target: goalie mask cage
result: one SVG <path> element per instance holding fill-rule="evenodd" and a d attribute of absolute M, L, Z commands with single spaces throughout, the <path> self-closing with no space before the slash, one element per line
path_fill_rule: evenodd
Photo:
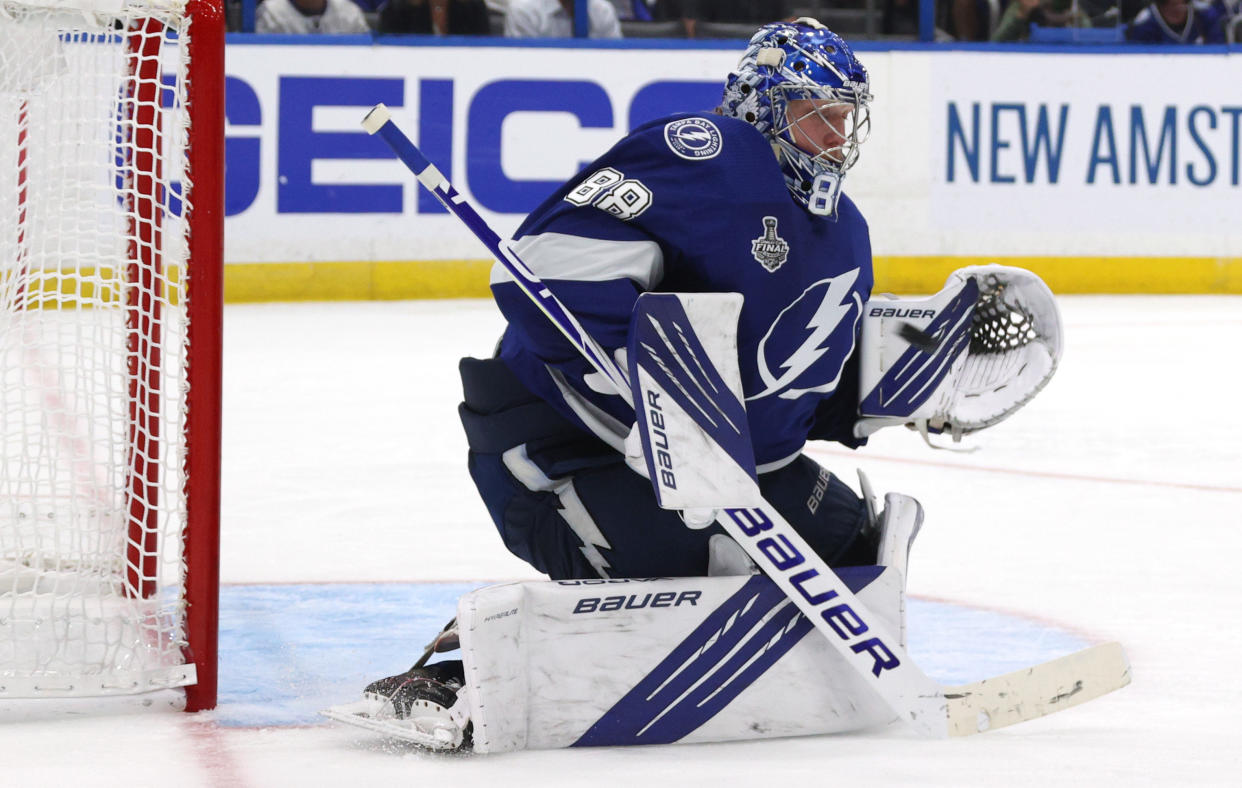
<path fill-rule="evenodd" d="M 118 695 L 185 686 L 187 711 L 215 706 L 218 567 L 220 348 L 223 196 L 223 0 L 0 0 L 0 699 Z"/>

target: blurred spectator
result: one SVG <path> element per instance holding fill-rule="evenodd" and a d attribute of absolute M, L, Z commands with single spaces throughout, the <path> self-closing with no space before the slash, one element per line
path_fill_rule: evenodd
<path fill-rule="evenodd" d="M 1206 14 L 1197 12 L 1196 5 L 1187 0 L 1158 0 L 1139 13 L 1126 29 L 1126 40 L 1142 43 L 1182 44 L 1204 43 L 1208 34 Z"/>
<path fill-rule="evenodd" d="M 672 19 L 681 18 L 688 38 L 693 38 L 696 34 L 697 23 L 702 22 L 760 25 L 788 18 L 790 0 L 665 0 L 663 7 L 663 17 Z"/>
<path fill-rule="evenodd" d="M 886 35 L 917 35 L 919 31 L 918 6 L 918 0 L 884 0 L 881 27 L 881 34 Z"/>
<path fill-rule="evenodd" d="M 371 32 L 362 11 L 352 0 L 264 0 L 256 10 L 255 29 L 257 33 L 321 34 L 366 33 Z"/>
<path fill-rule="evenodd" d="M 376 29 L 379 33 L 402 33 L 448 35 L 487 35 L 489 31 L 488 8 L 483 0 L 389 0 L 380 11 Z"/>
<path fill-rule="evenodd" d="M 963 41 L 979 41 L 986 40 L 988 36 L 984 20 L 985 14 L 981 12 L 977 0 L 952 0 L 950 7 L 950 20 L 952 33 L 956 40 Z M 1016 4 L 1020 0 L 1011 0 L 1011 5 Z"/>
<path fill-rule="evenodd" d="M 656 18 L 652 8 L 656 5 L 656 0 L 611 0 L 616 5 L 624 5 L 629 7 L 628 15 L 625 10 L 620 8 L 618 9 L 620 18 L 625 19 L 631 19 L 639 21 L 652 21 Z"/>
<path fill-rule="evenodd" d="M 645 0 L 609 0 L 614 7 L 620 20 L 652 21 L 654 17 L 649 3 Z"/>
<path fill-rule="evenodd" d="M 785 18 L 789 15 L 787 0 L 680 0 L 678 4 L 683 18 L 687 16 L 706 21 L 733 23 L 750 23 L 765 24 Z"/>
<path fill-rule="evenodd" d="M 506 37 L 573 37 L 574 0 L 509 0 L 505 21 L 504 33 Z M 616 9 L 609 0 L 588 0 L 589 38 L 621 38 L 621 31 Z"/>
<path fill-rule="evenodd" d="M 1012 0 L 1002 15 L 999 24 L 990 39 L 994 42 L 1007 42 L 1025 40 L 1029 37 L 1031 23 L 1046 27 L 1090 27 L 1090 19 L 1078 9 L 1073 0 Z"/>
<path fill-rule="evenodd" d="M 1092 27 L 1101 28 L 1115 28 L 1129 23 L 1140 12 L 1146 7 L 1150 0 L 1079 0 L 1079 9 L 1090 18 Z"/>
<path fill-rule="evenodd" d="M 1242 14 L 1242 0 L 1212 0 L 1212 2 L 1198 5 L 1197 12 L 1203 16 L 1205 29 L 1205 43 L 1228 43 L 1228 28 L 1235 18 Z"/>

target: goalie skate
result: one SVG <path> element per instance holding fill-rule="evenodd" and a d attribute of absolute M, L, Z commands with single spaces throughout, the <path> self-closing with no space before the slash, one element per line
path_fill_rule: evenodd
<path fill-rule="evenodd" d="M 415 667 L 405 673 L 379 680 L 367 686 L 360 701 L 332 707 L 322 711 L 322 715 L 337 722 L 363 728 L 431 750 L 452 751 L 469 749 L 471 742 L 469 717 L 464 694 L 459 700 L 458 693 L 462 686 L 460 662 L 445 662 L 423 667 Z"/>

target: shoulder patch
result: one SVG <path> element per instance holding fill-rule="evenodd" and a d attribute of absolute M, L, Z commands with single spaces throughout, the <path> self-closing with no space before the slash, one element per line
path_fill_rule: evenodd
<path fill-rule="evenodd" d="M 703 160 L 715 157 L 722 149 L 723 138 L 718 128 L 708 119 L 693 117 L 668 122 L 664 128 L 664 138 L 670 149 L 679 157 L 689 160 Z"/>

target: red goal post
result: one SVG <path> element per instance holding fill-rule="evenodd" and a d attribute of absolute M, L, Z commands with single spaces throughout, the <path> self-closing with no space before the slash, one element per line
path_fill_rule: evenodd
<path fill-rule="evenodd" d="M 0 700 L 134 694 L 184 686 L 186 710 L 210 709 L 216 702 L 223 210 L 224 0 L 0 0 Z"/>

